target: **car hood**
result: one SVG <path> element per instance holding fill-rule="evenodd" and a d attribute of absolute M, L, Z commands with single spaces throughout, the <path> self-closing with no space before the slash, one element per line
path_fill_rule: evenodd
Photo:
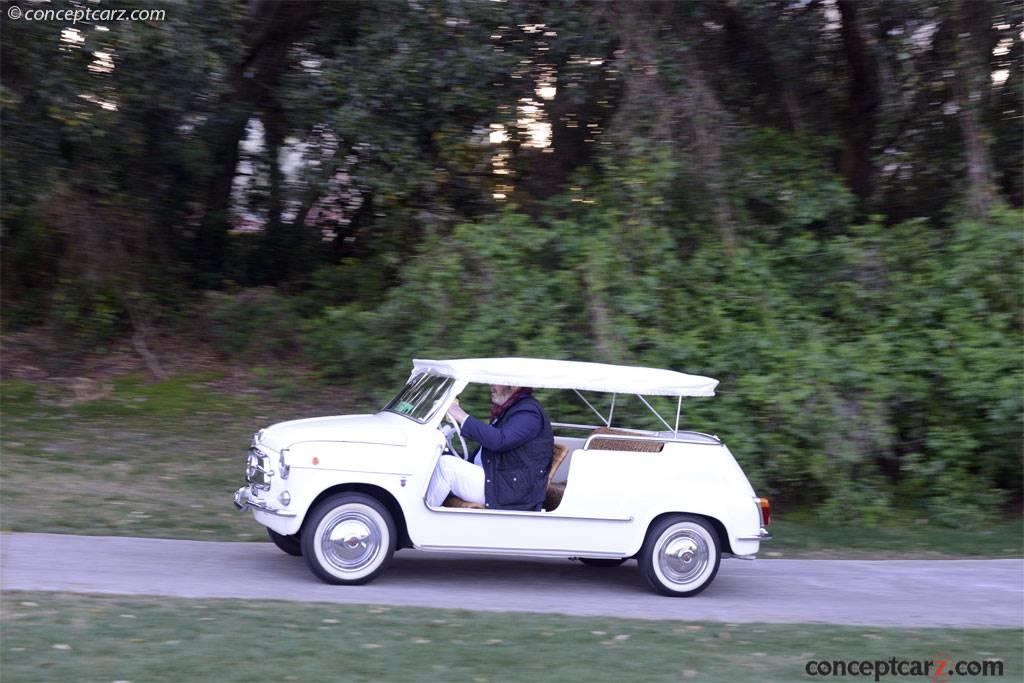
<path fill-rule="evenodd" d="M 259 441 L 272 449 L 279 450 L 304 442 L 349 442 L 385 445 L 404 446 L 407 440 L 406 425 L 401 424 L 409 420 L 386 412 L 372 415 L 331 416 L 296 420 L 275 424 L 261 431 Z"/>

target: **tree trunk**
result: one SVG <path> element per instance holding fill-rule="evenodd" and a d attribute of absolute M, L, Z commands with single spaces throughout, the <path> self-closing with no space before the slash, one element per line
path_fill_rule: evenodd
<path fill-rule="evenodd" d="M 850 75 L 847 103 L 842 125 L 844 144 L 841 160 L 841 169 L 848 185 L 855 195 L 863 201 L 871 196 L 873 182 L 872 145 L 876 127 L 876 115 L 880 102 L 877 66 L 870 54 L 864 36 L 864 31 L 858 16 L 858 4 L 853 0 L 836 0 L 841 16 L 841 33 Z"/>
<path fill-rule="evenodd" d="M 758 107 L 757 112 L 759 125 L 773 126 L 799 133 L 804 131 L 804 116 L 797 92 L 793 85 L 795 79 L 786 76 L 787 68 L 785 57 L 779 57 L 773 47 L 772 35 L 768 35 L 755 24 L 751 28 L 738 3 L 723 3 L 720 7 L 724 32 L 724 59 L 731 63 L 733 69 L 760 84 L 767 96 L 766 106 Z"/>
<path fill-rule="evenodd" d="M 231 87 L 221 98 L 215 109 L 220 115 L 209 124 L 206 136 L 212 151 L 213 171 L 207 185 L 205 212 L 197 239 L 196 263 L 202 276 L 209 278 L 208 285 L 215 285 L 225 265 L 227 234 L 230 228 L 230 198 L 239 155 L 239 148 L 248 120 L 273 91 L 280 76 L 288 67 L 287 53 L 292 44 L 298 39 L 320 6 L 318 2 L 295 0 L 259 0 L 253 4 L 251 14 L 253 39 L 243 58 L 233 67 L 229 80 Z"/>
<path fill-rule="evenodd" d="M 669 1 L 652 3 L 626 3 L 621 5 L 617 17 L 621 48 L 626 60 L 623 102 L 616 116 L 616 125 L 629 131 L 632 119 L 647 120 L 652 128 L 641 136 L 677 145 L 682 140 L 700 163 L 701 179 L 712 221 L 720 237 L 725 253 L 731 257 L 736 246 L 733 210 L 728 190 L 722 131 L 727 128 L 728 117 L 717 95 L 709 84 L 703 68 L 689 44 L 687 19 L 677 13 L 678 6 Z M 668 84 L 656 73 L 657 51 L 665 44 L 673 46 L 674 54 L 683 64 L 684 82 L 680 88 Z M 672 30 L 668 42 L 658 35 L 659 28 Z"/>
<path fill-rule="evenodd" d="M 719 132 L 725 120 L 725 113 L 716 95 L 707 83 L 700 65 L 692 50 L 684 46 L 682 50 L 683 62 L 686 68 L 687 87 L 681 94 L 678 100 L 681 112 L 689 120 L 693 133 L 696 151 L 704 165 L 704 181 L 712 203 L 714 221 L 721 237 L 725 253 L 730 256 L 735 252 L 736 242 L 733 213 L 728 192 L 728 185 L 723 165 L 723 148 Z"/>
<path fill-rule="evenodd" d="M 596 124 L 599 129 L 606 129 L 614 110 L 600 106 L 602 100 L 617 101 L 620 84 L 616 80 L 602 79 L 596 87 L 589 90 L 586 102 L 577 103 L 572 89 L 564 82 L 559 82 L 554 99 L 544 108 L 551 126 L 552 133 L 550 146 L 542 150 L 520 150 L 521 160 L 526 161 L 528 172 L 524 172 L 523 195 L 542 201 L 562 191 L 573 173 L 590 162 L 596 145 L 587 139 L 593 140 L 595 135 L 589 124 Z M 602 57 L 607 61 L 613 60 L 617 45 L 611 45 Z M 562 73 L 565 63 L 561 62 L 554 65 L 555 73 Z"/>
<path fill-rule="evenodd" d="M 955 88 L 967 167 L 967 187 L 966 206 L 969 216 L 980 217 L 987 214 L 995 199 L 992 160 L 988 142 L 989 136 L 983 121 L 983 112 L 986 92 L 990 87 L 990 78 L 986 65 L 987 60 L 979 47 L 986 44 L 982 38 L 983 24 L 977 13 L 979 3 L 968 3 L 963 0 L 956 0 L 954 7 L 956 32 L 956 77 Z"/>
<path fill-rule="evenodd" d="M 193 260 L 203 286 L 215 286 L 225 266 L 227 239 L 230 223 L 229 209 L 232 184 L 238 161 L 238 146 L 245 132 L 248 115 L 231 112 L 230 119 L 221 123 L 208 133 L 208 145 L 211 149 L 212 163 L 212 172 L 207 185 L 204 213 L 195 242 Z"/>
<path fill-rule="evenodd" d="M 275 101 L 264 108 L 263 120 L 264 124 L 269 184 L 267 202 L 267 222 L 264 235 L 263 246 L 264 253 L 261 262 L 261 279 L 272 285 L 286 279 L 294 272 L 295 258 L 300 249 L 294 224 L 285 224 L 282 218 L 284 199 L 283 176 L 280 159 L 285 137 L 286 127 L 283 108 Z"/>

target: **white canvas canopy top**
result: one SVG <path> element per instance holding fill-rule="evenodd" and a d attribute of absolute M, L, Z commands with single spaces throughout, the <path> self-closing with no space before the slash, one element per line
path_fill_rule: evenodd
<path fill-rule="evenodd" d="M 427 370 L 475 383 L 555 389 L 571 389 L 615 393 L 669 396 L 714 396 L 717 379 L 654 368 L 573 361 L 524 358 L 479 358 L 475 359 L 438 360 L 414 359 L 413 376 Z"/>

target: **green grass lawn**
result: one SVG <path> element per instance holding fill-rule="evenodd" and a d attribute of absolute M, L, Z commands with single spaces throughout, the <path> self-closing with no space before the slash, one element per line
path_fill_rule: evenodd
<path fill-rule="evenodd" d="M 772 523 L 773 540 L 762 545 L 761 557 L 886 559 L 895 558 L 938 559 L 956 557 L 1021 557 L 1024 553 L 1024 518 L 1018 517 L 975 527 L 953 529 L 938 524 L 922 523 L 921 518 L 910 513 L 898 513 L 894 520 L 872 527 L 845 526 L 841 527 L 826 525 L 815 521 L 806 513 L 797 513 L 791 516 L 781 516 Z"/>
<path fill-rule="evenodd" d="M 132 376 L 113 380 L 101 398 L 70 404 L 47 387 L 5 380 L 0 395 L 2 402 L 0 525 L 1 530 L 223 540 L 266 540 L 265 532 L 246 514 L 238 514 L 230 502 L 233 491 L 243 483 L 243 460 L 252 435 L 258 428 L 286 419 L 369 410 L 374 402 L 365 400 L 356 405 L 342 393 L 324 398 L 324 390 L 286 381 L 228 393 L 220 384 L 224 375 L 207 372 L 150 384 Z M 825 526 L 804 512 L 777 516 L 772 529 L 776 539 L 762 547 L 762 557 L 1019 557 L 1024 555 L 1024 522 L 1020 517 L 975 528 L 948 529 L 908 513 L 876 528 Z"/>
<path fill-rule="evenodd" d="M 348 412 L 350 408 L 343 399 L 332 405 L 317 394 L 318 405 L 311 405 L 309 396 L 279 396 L 275 391 L 230 394 L 215 388 L 220 375 L 210 373 L 175 378 L 161 383 L 143 383 L 132 377 L 114 381 L 109 397 L 65 406 L 53 395 L 40 395 L 36 388 L 21 382 L 3 383 L 2 461 L 4 469 L 0 526 L 3 530 L 217 540 L 266 540 L 266 533 L 247 515 L 239 514 L 230 502 L 233 491 L 244 483 L 244 460 L 254 431 L 273 422 L 312 415 Z"/>
<path fill-rule="evenodd" d="M 780 625 L 628 620 L 519 613 L 493 613 L 372 606 L 286 603 L 260 600 L 230 601 L 104 597 L 45 593 L 7 593 L 0 604 L 2 635 L 0 678 L 5 681 L 127 681 L 150 683 L 192 681 L 462 681 L 777 681 L 816 680 L 804 673 L 809 660 L 931 660 L 940 655 L 959 660 L 999 660 L 1004 676 L 978 679 L 1019 681 L 1024 674 L 1020 630 L 889 629 L 814 625 Z M 828 676 L 821 680 L 873 680 Z"/>

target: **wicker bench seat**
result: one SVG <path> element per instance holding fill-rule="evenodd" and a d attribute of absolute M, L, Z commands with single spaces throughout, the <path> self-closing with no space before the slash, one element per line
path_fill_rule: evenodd
<path fill-rule="evenodd" d="M 654 453 L 663 451 L 664 442 L 645 438 L 628 439 L 624 438 L 597 438 L 603 436 L 626 437 L 642 437 L 646 435 L 630 431 L 605 427 L 600 427 L 591 432 L 593 437 L 588 446 L 587 450 L 605 450 Z"/>

